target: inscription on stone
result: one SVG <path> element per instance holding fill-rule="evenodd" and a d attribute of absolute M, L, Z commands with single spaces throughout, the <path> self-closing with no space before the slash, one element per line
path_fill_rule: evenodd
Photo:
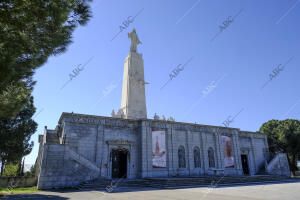
<path fill-rule="evenodd" d="M 89 118 L 79 117 L 77 117 L 73 116 L 72 119 L 73 122 L 81 122 L 91 124 L 98 124 L 100 121 L 101 120 Z"/>

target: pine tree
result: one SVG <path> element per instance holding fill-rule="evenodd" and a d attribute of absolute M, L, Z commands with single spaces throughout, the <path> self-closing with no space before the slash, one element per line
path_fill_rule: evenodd
<path fill-rule="evenodd" d="M 300 121 L 295 119 L 288 119 L 284 120 L 271 120 L 263 124 L 260 129 L 259 132 L 268 134 L 269 149 L 271 153 L 273 153 L 282 152 L 287 153 L 291 171 L 292 171 L 293 175 L 297 169 L 296 161 L 297 161 L 296 155 L 297 156 L 300 152 Z"/>
<path fill-rule="evenodd" d="M 85 25 L 91 16 L 89 4 L 90 0 L 12 0 L 2 0 L 0 3 L 0 90 L 0 118 L 13 116 L 19 112 L 23 106 L 29 103 L 27 94 L 32 92 L 27 88 L 34 85 L 34 81 L 30 84 L 26 84 L 27 81 L 30 81 L 36 69 L 43 65 L 51 55 L 56 55 L 66 51 L 67 47 L 71 42 L 72 34 L 75 29 L 78 25 Z M 10 95 L 3 95 L 11 84 L 16 85 L 24 90 L 13 102 L 10 97 L 14 96 L 14 92 Z"/>
<path fill-rule="evenodd" d="M 29 105 L 25 106 L 15 117 L 11 118 L 0 119 L 0 155 L 2 162 L 3 167 L 10 162 L 21 162 L 22 157 L 28 155 L 31 151 L 33 147 L 33 142 L 29 142 L 31 137 L 37 129 L 37 123 L 31 119 L 36 110 L 33 104 L 33 97 L 31 97 Z"/>

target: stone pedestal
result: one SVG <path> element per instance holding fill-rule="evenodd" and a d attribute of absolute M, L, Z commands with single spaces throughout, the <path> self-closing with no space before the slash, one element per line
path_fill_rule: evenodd
<path fill-rule="evenodd" d="M 139 119 L 143 118 L 143 119 L 147 118 L 146 104 L 145 91 L 144 70 L 144 65 L 142 57 L 142 54 L 134 52 L 130 52 L 125 61 L 124 66 L 123 84 L 122 93 L 121 109 L 123 114 L 123 117 L 127 119 Z"/>

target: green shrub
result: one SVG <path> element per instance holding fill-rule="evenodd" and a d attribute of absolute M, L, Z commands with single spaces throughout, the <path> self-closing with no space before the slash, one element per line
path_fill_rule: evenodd
<path fill-rule="evenodd" d="M 18 164 L 10 163 L 8 163 L 5 167 L 4 171 L 2 176 L 18 176 L 19 166 Z"/>

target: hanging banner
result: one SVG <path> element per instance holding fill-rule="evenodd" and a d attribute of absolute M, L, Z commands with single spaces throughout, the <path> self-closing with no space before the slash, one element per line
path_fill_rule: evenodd
<path fill-rule="evenodd" d="M 222 144 L 224 152 L 224 164 L 225 168 L 234 168 L 234 159 L 232 149 L 232 141 L 231 137 L 225 136 L 221 136 Z"/>
<path fill-rule="evenodd" d="M 152 131 L 152 167 L 155 168 L 166 168 L 166 154 L 165 135 L 165 131 Z"/>

